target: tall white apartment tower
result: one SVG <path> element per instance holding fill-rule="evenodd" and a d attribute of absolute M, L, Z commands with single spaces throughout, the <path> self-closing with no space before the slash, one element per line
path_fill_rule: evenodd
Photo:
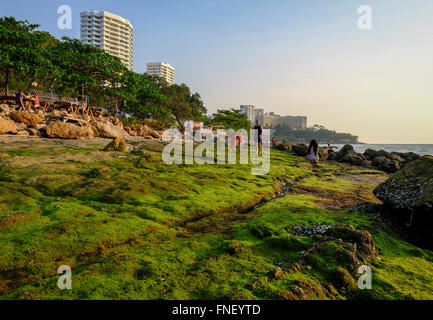
<path fill-rule="evenodd" d="M 175 82 L 174 78 L 175 74 L 175 70 L 169 63 L 165 62 L 155 62 L 151 63 L 147 63 L 147 73 L 150 75 L 156 75 L 166 80 L 169 85 L 173 85 Z"/>
<path fill-rule="evenodd" d="M 110 54 L 119 57 L 121 61 L 129 70 L 133 70 L 133 26 L 128 20 L 114 14 L 104 11 L 85 11 L 80 14 L 81 18 L 81 41 L 85 44 L 89 44 L 104 50 Z"/>

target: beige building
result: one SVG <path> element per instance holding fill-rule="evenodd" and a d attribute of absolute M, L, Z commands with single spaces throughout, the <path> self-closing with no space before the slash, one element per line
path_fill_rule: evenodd
<path fill-rule="evenodd" d="M 173 85 L 175 82 L 175 69 L 167 62 L 154 62 L 152 63 L 147 63 L 147 73 L 150 75 L 156 75 L 166 80 L 169 85 Z"/>
<path fill-rule="evenodd" d="M 256 123 L 256 120 L 259 120 L 261 125 L 265 124 L 264 123 L 264 118 L 265 112 L 264 114 L 264 109 L 258 108 L 254 106 L 250 105 L 241 105 L 240 108 L 241 112 L 246 115 L 248 119 L 254 127 Z"/>
<path fill-rule="evenodd" d="M 133 70 L 133 26 L 128 20 L 114 14 L 104 11 L 85 11 L 80 14 L 81 18 L 81 41 L 86 44 L 92 45 L 101 49 L 114 56 L 119 57 L 121 61 L 129 70 Z"/>
<path fill-rule="evenodd" d="M 272 112 L 270 113 L 266 113 L 264 116 L 264 127 L 269 128 L 274 128 L 278 125 L 286 125 L 293 129 L 303 129 L 307 128 L 307 117 L 303 116 L 284 116 L 276 115 L 276 114 Z"/>

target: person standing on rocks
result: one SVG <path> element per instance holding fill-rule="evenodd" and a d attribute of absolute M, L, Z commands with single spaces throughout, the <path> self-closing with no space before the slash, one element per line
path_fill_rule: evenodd
<path fill-rule="evenodd" d="M 319 160 L 320 159 L 319 154 L 319 147 L 318 143 L 314 138 L 310 143 L 310 144 L 307 150 L 307 156 L 306 158 L 309 163 L 317 163 Z"/>
<path fill-rule="evenodd" d="M 254 128 L 256 130 L 257 130 L 258 135 L 257 138 L 257 152 L 259 156 L 262 156 L 262 147 L 263 137 L 262 139 L 263 132 L 263 128 L 260 124 L 260 121 L 258 120 L 256 120 L 256 124 Z"/>

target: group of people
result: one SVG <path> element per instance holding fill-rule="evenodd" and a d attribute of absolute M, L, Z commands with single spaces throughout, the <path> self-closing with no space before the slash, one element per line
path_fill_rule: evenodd
<path fill-rule="evenodd" d="M 27 95 L 26 96 L 23 92 L 23 90 L 19 90 L 16 95 L 16 97 L 20 105 L 20 109 L 24 110 L 28 110 L 31 108 L 31 104 L 29 102 L 24 100 L 27 99 L 33 101 L 33 104 L 35 108 L 38 108 L 40 105 L 39 99 L 37 95 L 34 93 Z"/>
<path fill-rule="evenodd" d="M 74 114 L 80 114 L 85 115 L 83 114 L 88 113 L 88 106 L 85 100 L 83 99 L 82 98 L 81 103 L 78 98 L 74 98 L 74 100 L 70 105 L 70 109 L 69 111 Z"/>
<path fill-rule="evenodd" d="M 318 163 L 320 159 L 319 150 L 319 145 L 317 141 L 318 140 L 313 139 L 310 143 L 308 148 L 307 149 L 307 154 L 306 159 L 309 163 L 313 164 L 314 163 Z M 257 144 L 259 157 L 260 156 L 262 155 L 263 135 L 263 128 L 260 124 L 260 120 L 256 120 L 256 124 L 254 128 L 254 129 L 258 131 Z M 272 144 L 275 148 L 276 144 L 276 140 L 274 136 L 272 139 Z"/>
<path fill-rule="evenodd" d="M 27 95 L 24 94 L 23 90 L 20 89 L 16 95 L 17 101 L 20 106 L 20 110 L 24 110 L 29 111 L 31 108 L 32 102 L 35 109 L 40 107 L 39 97 L 34 93 Z M 74 98 L 74 101 L 70 103 L 69 112 L 76 114 L 83 114 L 88 113 L 88 106 L 86 100 L 82 99 Z"/>

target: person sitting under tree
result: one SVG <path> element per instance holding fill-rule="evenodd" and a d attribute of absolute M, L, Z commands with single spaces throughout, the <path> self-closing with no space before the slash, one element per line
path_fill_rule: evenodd
<path fill-rule="evenodd" d="M 22 92 L 24 91 L 20 89 L 16 95 L 16 97 L 19 101 L 20 106 L 20 110 L 26 110 L 26 108 L 24 100 L 25 99 L 28 97 Z"/>

